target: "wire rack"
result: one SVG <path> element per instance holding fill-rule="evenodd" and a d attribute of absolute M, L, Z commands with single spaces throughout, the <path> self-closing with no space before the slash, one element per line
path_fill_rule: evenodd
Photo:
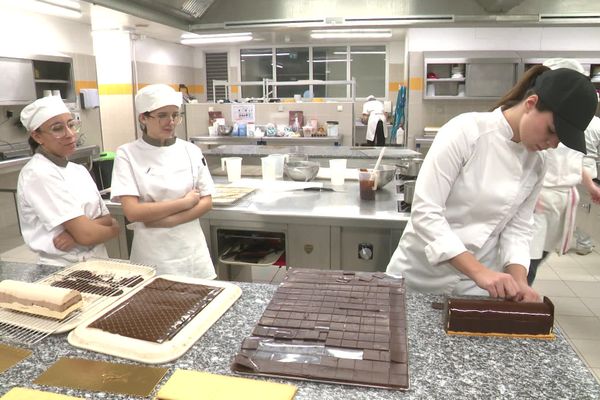
<path fill-rule="evenodd" d="M 66 332 L 74 328 L 84 320 L 110 305 L 155 274 L 154 268 L 148 266 L 128 263 L 118 260 L 89 260 L 72 265 L 38 281 L 38 283 L 77 290 L 82 294 L 83 306 L 65 318 L 61 320 L 0 308 L 0 338 L 4 341 L 25 345 L 32 345 L 40 341 L 49 335 Z"/>

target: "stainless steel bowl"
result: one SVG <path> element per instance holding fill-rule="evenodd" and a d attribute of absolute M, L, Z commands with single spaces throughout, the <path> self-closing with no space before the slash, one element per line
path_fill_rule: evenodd
<path fill-rule="evenodd" d="M 394 179 L 396 172 L 397 167 L 394 165 L 384 164 L 380 164 L 376 172 L 377 178 L 377 190 L 382 188 Z M 369 170 L 371 171 L 374 166 L 375 165 L 371 165 Z"/>
<path fill-rule="evenodd" d="M 284 171 L 287 176 L 291 179 L 295 181 L 302 181 L 307 182 L 312 180 L 316 177 L 319 170 L 319 163 L 312 161 L 295 161 L 291 162 L 284 163 Z"/>

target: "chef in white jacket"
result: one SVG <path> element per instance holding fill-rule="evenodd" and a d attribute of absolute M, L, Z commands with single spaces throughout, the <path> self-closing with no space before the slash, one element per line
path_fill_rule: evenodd
<path fill-rule="evenodd" d="M 452 295 L 485 295 L 522 301 L 539 301 L 539 295 L 526 283 L 533 210 L 545 171 L 543 150 L 556 147 L 559 141 L 579 151 L 586 151 L 583 131 L 593 116 L 597 103 L 594 87 L 584 76 L 572 70 L 562 69 L 544 72 L 534 66 L 504 98 L 503 106 L 491 112 L 462 114 L 452 119 L 440 129 L 421 168 L 416 184 L 411 215 L 398 246 L 387 267 L 388 274 L 404 276 L 408 286 L 424 292 Z"/>
<path fill-rule="evenodd" d="M 369 95 L 366 101 L 363 105 L 362 118 L 363 123 L 367 123 L 366 139 L 368 145 L 385 146 L 385 138 L 387 138 L 386 119 L 386 115 L 384 111 L 384 104 L 378 100 L 373 95 Z"/>
<path fill-rule="evenodd" d="M 575 227 L 576 212 L 579 201 L 579 195 L 576 185 L 581 183 L 590 195 L 591 199 L 596 203 L 600 202 L 600 188 L 595 185 L 592 179 L 596 177 L 596 164 L 595 159 L 560 144 L 556 149 L 547 150 L 546 159 L 547 170 L 543 183 L 542 189 L 536 203 L 534 215 L 534 232 L 531 245 L 531 259 L 528 274 L 528 283 L 533 285 L 538 267 L 550 252 L 554 251 L 561 256 L 570 249 Z M 578 61 L 572 59 L 554 58 L 546 61 L 542 64 L 549 69 L 568 68 L 583 74 L 585 73 L 584 69 Z M 588 139 L 588 132 L 593 124 L 594 117 L 584 133 L 586 140 L 586 148 L 589 154 Z"/>
<path fill-rule="evenodd" d="M 117 149 L 112 178 L 111 193 L 113 201 L 120 201 L 126 218 L 133 223 L 134 234 L 130 261 L 155 266 L 158 274 L 174 274 L 207 279 L 214 279 L 216 275 L 199 219 L 204 214 L 212 208 L 213 181 L 201 150 L 194 144 L 175 138 L 175 129 L 182 119 L 180 108 L 182 101 L 181 93 L 166 85 L 154 83 L 139 90 L 135 98 L 136 109 L 143 136 L 135 141 L 121 146 Z"/>
<path fill-rule="evenodd" d="M 68 161 L 68 157 L 75 152 L 80 125 L 58 96 L 50 96 L 39 99 L 28 105 L 21 111 L 20 120 L 29 133 L 29 143 L 34 155 L 20 171 L 17 186 L 17 204 L 22 235 L 27 246 L 39 255 L 38 263 L 42 264 L 64 266 L 91 258 L 108 258 L 105 242 L 118 235 L 119 227 L 116 221 L 110 215 L 89 172 L 84 166 Z"/>

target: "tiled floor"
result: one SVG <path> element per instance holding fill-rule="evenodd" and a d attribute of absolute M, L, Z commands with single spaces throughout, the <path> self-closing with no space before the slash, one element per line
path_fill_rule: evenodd
<path fill-rule="evenodd" d="M 578 255 L 572 252 L 562 256 L 553 255 L 539 268 L 536 280 L 533 286 L 540 294 L 548 296 L 553 302 L 555 306 L 556 321 L 571 344 L 600 382 L 600 254 L 595 251 L 584 256 Z"/>
<path fill-rule="evenodd" d="M 550 297 L 555 306 L 556 321 L 571 344 L 600 381 L 600 253 L 595 251 L 585 256 L 569 253 L 560 257 L 553 255 L 539 268 L 537 278 L 534 287 L 540 294 Z M 16 227 L 0 231 L 0 260 L 7 261 L 36 262 L 37 258 L 24 244 Z M 271 270 L 261 269 L 253 272 L 253 279 L 258 281 L 278 283 L 285 274 L 285 268 Z"/>

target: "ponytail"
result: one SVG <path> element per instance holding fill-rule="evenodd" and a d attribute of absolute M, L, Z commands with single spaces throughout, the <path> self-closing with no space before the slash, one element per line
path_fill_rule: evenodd
<path fill-rule="evenodd" d="M 527 97 L 535 93 L 532 89 L 537 77 L 543 73 L 551 69 L 542 65 L 535 65 L 526 71 L 519 81 L 497 102 L 493 109 L 500 107 L 503 111 L 512 107 L 519 103 Z"/>

